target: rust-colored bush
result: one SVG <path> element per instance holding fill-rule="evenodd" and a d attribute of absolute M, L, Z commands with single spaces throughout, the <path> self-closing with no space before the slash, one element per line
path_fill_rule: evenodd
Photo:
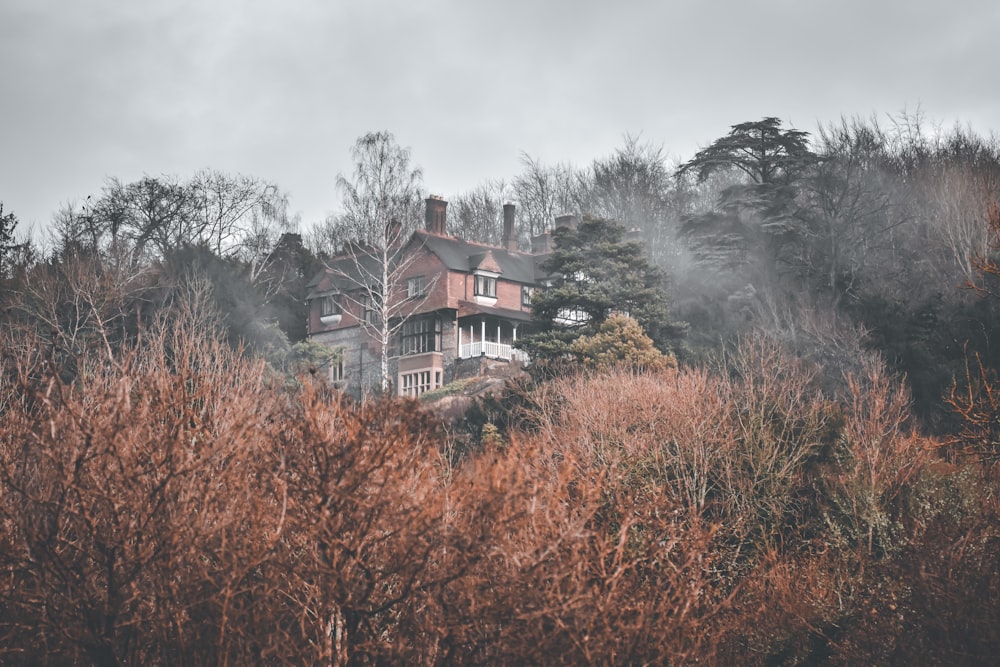
<path fill-rule="evenodd" d="M 267 434 L 275 429 L 280 408 L 269 394 L 262 364 L 242 360 L 234 353 L 182 326 L 170 332 L 164 329 L 121 358 L 81 358 L 77 381 L 67 385 L 53 370 L 41 377 L 19 378 L 23 392 L 0 417 L 0 517 L 11 530 L 0 557 L 9 582 L 0 628 L 0 644 L 28 664 L 45 658 L 101 664 L 168 663 L 201 655 L 208 661 L 226 651 L 226 630 L 234 612 L 227 603 L 244 585 L 245 576 L 270 552 L 282 529 L 286 487 L 275 452 L 266 448 Z"/>
<path fill-rule="evenodd" d="M 716 370 L 673 368 L 647 374 L 624 370 L 562 378 L 532 390 L 522 431 L 513 428 L 458 460 L 443 455 L 443 430 L 416 402 L 387 399 L 356 404 L 310 379 L 292 387 L 255 361 L 214 342 L 206 314 L 194 308 L 164 320 L 118 354 L 81 355 L 69 381 L 27 340 L 5 357 L 0 425 L 0 658 L 4 664 L 854 664 L 897 661 L 976 662 L 998 648 L 991 602 L 998 590 L 996 479 L 983 467 L 929 467 L 927 443 L 907 428 L 907 395 L 876 366 L 846 380 L 846 396 L 823 396 L 809 367 L 762 340 L 749 341 Z"/>

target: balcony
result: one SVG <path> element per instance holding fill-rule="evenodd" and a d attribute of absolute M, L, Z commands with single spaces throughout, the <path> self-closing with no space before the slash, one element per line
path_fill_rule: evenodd
<path fill-rule="evenodd" d="M 513 345 L 489 341 L 477 341 L 470 343 L 464 343 L 459 346 L 459 358 L 471 358 L 484 356 L 488 358 L 497 359 L 508 361 L 515 360 L 525 363 L 529 361 L 528 355 L 522 351 L 514 348 Z"/>

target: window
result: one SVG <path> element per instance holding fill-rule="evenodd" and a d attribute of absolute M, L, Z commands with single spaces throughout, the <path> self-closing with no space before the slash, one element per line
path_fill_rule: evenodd
<path fill-rule="evenodd" d="M 496 298 L 496 279 L 497 278 L 478 274 L 475 277 L 475 287 L 474 292 L 475 296 L 480 296 L 492 298 Z"/>
<path fill-rule="evenodd" d="M 407 298 L 414 298 L 424 295 L 426 292 L 426 279 L 424 275 L 407 279 Z"/>
<path fill-rule="evenodd" d="M 534 288 L 530 286 L 524 285 L 521 289 L 521 300 L 522 306 L 530 307 L 532 304 L 532 299 L 534 291 Z"/>
<path fill-rule="evenodd" d="M 344 380 L 344 369 L 343 360 L 341 359 L 330 363 L 328 370 L 328 378 L 331 383 L 337 383 Z"/>
<path fill-rule="evenodd" d="M 590 315 L 584 311 L 576 308 L 563 308 L 558 311 L 555 318 L 555 322 L 561 325 L 568 326 L 574 326 L 586 323 L 590 321 Z"/>
<path fill-rule="evenodd" d="M 361 295 L 360 300 L 362 307 L 364 322 L 369 324 L 376 325 L 380 322 L 380 310 L 378 307 L 378 294 L 373 294 L 365 292 Z"/>
<path fill-rule="evenodd" d="M 340 315 L 341 313 L 340 295 L 335 294 L 322 297 L 320 301 L 320 313 L 322 317 Z"/>
<path fill-rule="evenodd" d="M 400 396 L 406 396 L 417 397 L 424 393 L 440 386 L 440 371 L 435 374 L 436 385 L 431 385 L 431 379 L 432 375 L 430 370 L 424 370 L 400 375 Z"/>
<path fill-rule="evenodd" d="M 400 340 L 400 355 L 412 355 L 440 351 L 441 347 L 441 335 L 442 327 L 440 317 L 422 317 L 410 319 L 403 323 Z"/>

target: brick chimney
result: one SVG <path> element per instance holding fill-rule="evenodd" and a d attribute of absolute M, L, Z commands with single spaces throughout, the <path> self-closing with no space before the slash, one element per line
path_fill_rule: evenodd
<path fill-rule="evenodd" d="M 555 217 L 555 228 L 566 227 L 571 229 L 575 229 L 577 224 L 577 216 L 570 214 L 566 214 Z"/>
<path fill-rule="evenodd" d="M 436 195 L 430 195 L 425 201 L 426 206 L 425 213 L 425 229 L 431 233 L 442 236 L 446 235 L 446 214 L 447 202 L 443 197 Z"/>
<path fill-rule="evenodd" d="M 532 254 L 546 254 L 552 251 L 551 242 L 551 234 L 548 232 L 531 237 L 531 250 Z"/>
<path fill-rule="evenodd" d="M 515 205 L 509 202 L 503 205 L 503 229 L 501 243 L 502 246 L 509 250 L 516 251 L 518 248 L 517 239 L 514 233 Z"/>

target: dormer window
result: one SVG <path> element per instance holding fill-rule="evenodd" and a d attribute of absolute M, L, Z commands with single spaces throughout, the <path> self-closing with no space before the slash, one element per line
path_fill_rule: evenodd
<path fill-rule="evenodd" d="M 342 314 L 339 296 L 340 295 L 334 294 L 322 297 L 320 301 L 320 311 L 321 317 L 328 317 Z"/>
<path fill-rule="evenodd" d="M 474 295 L 476 296 L 492 298 L 496 298 L 496 287 L 497 281 L 496 277 L 479 274 L 475 274 L 475 282 Z"/>
<path fill-rule="evenodd" d="M 336 325 L 340 323 L 342 311 L 340 294 L 329 294 L 319 298 L 320 318 L 320 322 L 325 325 Z"/>

